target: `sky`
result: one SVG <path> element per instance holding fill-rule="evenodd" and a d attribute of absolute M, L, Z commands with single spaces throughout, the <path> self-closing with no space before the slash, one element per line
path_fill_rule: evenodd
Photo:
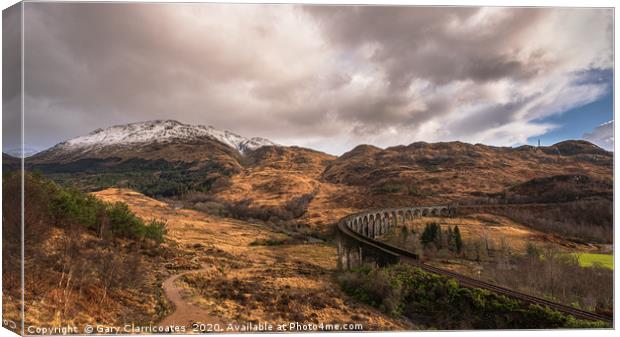
<path fill-rule="evenodd" d="M 587 139 L 609 150 L 613 149 L 613 11 L 609 9 L 532 8 L 327 6 L 203 4 L 26 3 L 24 22 L 25 102 L 26 147 L 40 150 L 101 127 L 157 119 L 172 119 L 191 124 L 210 125 L 249 137 L 260 136 L 285 145 L 299 145 L 339 155 L 362 143 L 384 147 L 415 142 L 459 141 L 505 146 L 542 143 L 546 145 L 568 139 Z M 3 96 L 3 101 L 10 103 L 11 97 Z"/>

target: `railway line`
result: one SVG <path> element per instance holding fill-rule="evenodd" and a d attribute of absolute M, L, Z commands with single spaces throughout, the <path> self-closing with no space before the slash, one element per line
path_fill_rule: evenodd
<path fill-rule="evenodd" d="M 367 237 L 349 228 L 345 217 L 339 222 L 338 227 L 341 234 L 346 236 L 351 239 L 389 255 L 401 262 L 413 265 L 427 272 L 452 278 L 458 281 L 461 286 L 472 288 L 477 288 L 484 289 L 499 294 L 527 303 L 540 305 L 574 317 L 579 319 L 612 322 L 614 318 L 608 316 L 579 309 L 506 288 L 450 271 L 439 268 L 423 263 L 416 254 L 398 247 Z"/>

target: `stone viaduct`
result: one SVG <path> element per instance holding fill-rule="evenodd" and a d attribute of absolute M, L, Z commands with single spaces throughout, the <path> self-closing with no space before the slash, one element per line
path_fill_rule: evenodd
<path fill-rule="evenodd" d="M 547 307 L 577 318 L 598 321 L 612 322 L 614 317 L 582 310 L 536 297 L 449 271 L 425 264 L 413 253 L 374 239 L 385 233 L 392 227 L 416 217 L 431 216 L 455 216 L 457 207 L 449 206 L 387 208 L 358 213 L 347 216 L 341 219 L 338 224 L 338 268 L 346 270 L 368 264 L 382 267 L 391 264 L 403 262 L 415 265 L 423 271 L 455 279 L 463 287 L 485 289 L 523 302 Z"/>
<path fill-rule="evenodd" d="M 387 233 L 389 229 L 407 221 L 426 216 L 451 216 L 455 214 L 455 208 L 450 206 L 442 206 L 388 208 L 371 210 L 346 216 L 339 221 L 338 226 L 339 231 L 338 240 L 338 265 L 340 269 L 348 269 L 361 266 L 368 263 L 383 266 L 398 262 L 399 255 L 394 253 L 394 248 L 386 249 L 384 245 L 374 239 L 378 236 Z"/>

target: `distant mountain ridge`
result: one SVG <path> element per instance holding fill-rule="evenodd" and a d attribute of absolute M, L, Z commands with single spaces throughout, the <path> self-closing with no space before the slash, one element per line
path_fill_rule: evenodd
<path fill-rule="evenodd" d="M 26 159 L 26 169 L 40 171 L 59 181 L 93 191 L 114 186 L 131 188 L 155 197 L 176 197 L 195 191 L 209 194 L 211 198 L 228 203 L 251 199 L 254 205 L 270 207 L 304 195 L 316 195 L 314 221 L 327 223 L 344 210 L 413 204 L 435 204 L 491 196 L 530 180 L 556 176 L 587 177 L 579 180 L 590 195 L 606 196 L 613 180 L 613 154 L 587 141 L 571 140 L 548 146 L 501 147 L 460 142 L 414 143 L 384 148 L 368 145 L 359 145 L 338 157 L 306 148 L 277 145 L 263 138 L 247 138 L 231 132 L 204 126 L 193 126 L 170 120 L 161 120 L 116 126 L 96 130 L 85 136 L 68 140 Z M 564 187 L 567 183 L 558 178 L 549 182 L 537 179 L 534 188 L 522 189 L 537 194 L 550 194 L 539 189 L 545 188 L 573 193 Z M 338 210 L 329 213 L 325 209 Z"/>
<path fill-rule="evenodd" d="M 2 164 L 3 168 L 5 171 L 12 170 L 16 170 L 21 168 L 21 159 L 13 156 L 9 154 L 3 152 L 2 155 Z"/>
<path fill-rule="evenodd" d="M 149 152 L 153 153 L 161 150 L 168 146 L 177 146 L 182 144 L 191 145 L 212 145 L 213 141 L 218 142 L 232 149 L 232 155 L 236 152 L 240 154 L 255 150 L 263 146 L 274 146 L 278 145 L 268 139 L 257 137 L 247 138 L 226 130 L 220 130 L 210 126 L 184 124 L 174 120 L 154 120 L 113 126 L 101 129 L 97 129 L 85 136 L 78 137 L 65 141 L 37 154 L 32 157 L 32 162 L 49 162 L 66 161 L 84 158 L 132 157 L 127 152 L 144 153 Z M 197 159 L 188 152 L 188 158 Z M 162 155 L 160 159 L 169 159 Z"/>
<path fill-rule="evenodd" d="M 226 130 L 218 130 L 211 126 L 195 125 L 184 124 L 174 120 L 153 120 L 155 121 L 140 122 L 113 126 L 102 129 L 93 130 L 90 134 L 65 141 L 56 145 L 52 149 L 70 151 L 115 146 L 150 143 L 162 143 L 178 141 L 190 141 L 205 137 L 212 138 L 225 144 L 237 150 L 242 153 L 248 150 L 254 150 L 262 146 L 276 144 L 264 138 L 257 137 L 247 138 Z"/>
<path fill-rule="evenodd" d="M 39 150 L 32 148 L 24 148 L 22 154 L 22 149 L 20 148 L 14 148 L 2 152 L 14 157 L 19 158 L 21 158 L 23 154 L 24 159 L 25 158 L 32 156 L 39 152 Z"/>
<path fill-rule="evenodd" d="M 399 195 L 398 200 L 415 203 L 417 199 L 429 203 L 466 198 L 478 192 L 492 193 L 500 192 L 509 187 L 536 178 L 561 175 L 588 176 L 597 181 L 613 181 L 613 153 L 605 150 L 589 142 L 581 140 L 568 140 L 549 146 L 540 146 L 501 147 L 457 142 L 447 142 L 431 143 L 419 142 L 382 149 L 368 145 L 359 145 L 328 164 L 322 175 L 323 180 L 336 184 L 343 184 L 370 189 L 380 201 L 377 205 L 392 203 L 395 195 Z"/>

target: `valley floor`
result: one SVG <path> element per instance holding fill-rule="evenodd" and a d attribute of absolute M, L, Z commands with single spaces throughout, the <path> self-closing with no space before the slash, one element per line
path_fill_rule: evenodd
<path fill-rule="evenodd" d="M 369 306 L 360 303 L 344 294 L 335 280 L 337 250 L 333 246 L 321 243 L 269 244 L 287 239 L 287 235 L 263 225 L 214 216 L 192 210 L 178 209 L 133 191 L 122 189 L 109 189 L 95 193 L 97 197 L 110 202 L 123 201 L 139 216 L 145 219 L 165 219 L 168 224 L 168 244 L 178 252 L 177 256 L 162 267 L 169 276 L 162 286 L 168 299 L 175 307 L 174 311 L 162 321 L 162 325 L 179 325 L 190 326 L 194 323 L 217 324 L 223 329 L 232 325 L 256 324 L 267 322 L 273 324 L 289 324 L 293 322 L 322 324 L 362 324 L 364 330 L 401 330 L 414 328 L 410 323 L 394 319 Z"/>
<path fill-rule="evenodd" d="M 604 244 L 577 242 L 556 234 L 545 233 L 523 225 L 506 217 L 487 213 L 475 213 L 464 216 L 446 217 L 427 217 L 408 220 L 377 239 L 417 253 L 426 264 L 492 283 L 500 286 L 587 310 L 608 313 L 613 311 L 613 263 L 612 246 Z M 430 223 L 439 225 L 443 234 L 442 246 L 438 247 L 435 242 L 426 246 L 422 243 L 425 229 Z M 448 246 L 449 230 L 458 227 L 462 247 L 460 252 Z M 589 281 L 595 283 L 597 287 L 588 286 Z"/>

